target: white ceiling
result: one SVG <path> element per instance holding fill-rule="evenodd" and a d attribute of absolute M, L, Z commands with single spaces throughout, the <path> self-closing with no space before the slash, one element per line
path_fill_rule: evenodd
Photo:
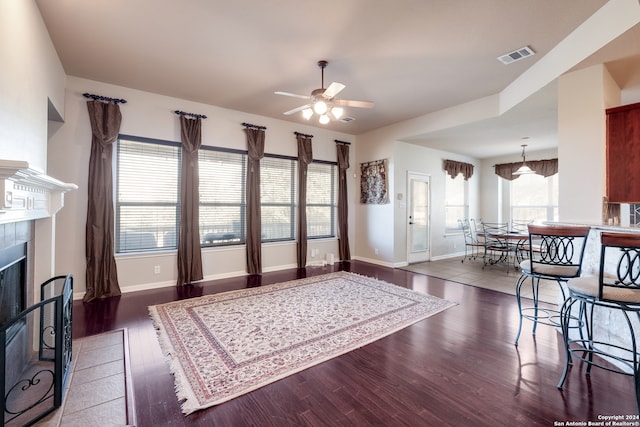
<path fill-rule="evenodd" d="M 356 119 L 350 123 L 333 122 L 326 127 L 354 135 L 500 92 L 596 11 L 607 0 L 395 0 L 326 0 L 319 2 L 304 0 L 181 0 L 36 0 L 66 73 L 75 76 L 265 116 L 308 124 L 299 114 L 284 117 L 283 112 L 304 104 L 304 100 L 275 95 L 274 90 L 306 94 L 321 86 L 321 74 L 316 61 L 326 58 L 325 87 L 334 80 L 347 85 L 337 98 L 374 101 L 375 109 L 348 108 L 346 114 Z M 520 151 L 520 137 L 529 136 L 532 149 L 556 147 L 555 86 L 551 85 L 499 118 L 411 139 L 415 143 L 481 158 Z M 636 34 L 616 44 L 614 49 L 586 61 L 618 60 L 625 55 L 640 54 Z M 537 55 L 505 66 L 495 58 L 528 44 Z M 626 63 L 620 63 L 616 72 L 625 79 Z M 474 144 L 470 148 L 467 137 L 474 134 Z"/>

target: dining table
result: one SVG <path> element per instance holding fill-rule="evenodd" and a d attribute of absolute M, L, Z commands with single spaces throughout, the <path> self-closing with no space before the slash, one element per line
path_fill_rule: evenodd
<path fill-rule="evenodd" d="M 489 255 L 488 263 L 492 265 L 499 264 L 506 265 L 508 272 L 511 266 L 517 271 L 520 267 L 521 260 L 528 258 L 528 250 L 529 234 L 515 231 L 506 231 L 504 232 L 499 232 L 479 233 L 479 236 L 485 237 L 485 241 L 490 243 L 485 245 L 485 256 Z"/>

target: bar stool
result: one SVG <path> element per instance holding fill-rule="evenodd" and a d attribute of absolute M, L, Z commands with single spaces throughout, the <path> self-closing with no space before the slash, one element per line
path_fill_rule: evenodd
<path fill-rule="evenodd" d="M 533 324 L 533 334 L 535 334 L 538 323 L 557 327 L 561 327 L 559 310 L 544 308 L 539 307 L 540 280 L 549 280 L 554 281 L 558 284 L 564 301 L 566 297 L 562 283 L 566 283 L 568 279 L 580 276 L 583 256 L 590 227 L 586 226 L 552 226 L 528 224 L 529 237 L 527 247 L 529 257 L 520 263 L 521 274 L 516 283 L 516 297 L 520 316 L 518 330 L 515 340 L 517 346 L 523 324 L 523 319 L 531 320 Z M 522 287 L 527 279 L 531 279 L 533 306 L 524 307 L 521 295 Z M 573 327 L 578 326 L 579 319 L 576 318 Z"/>
<path fill-rule="evenodd" d="M 640 234 L 602 232 L 601 237 L 601 256 L 598 276 L 588 276 L 571 279 L 566 283 L 570 294 L 561 308 L 561 321 L 566 353 L 566 364 L 557 388 L 563 388 L 573 356 L 587 363 L 586 373 L 590 374 L 592 365 L 612 372 L 633 376 L 637 409 L 640 414 L 640 385 L 639 356 L 636 342 L 640 326 Z M 624 319 L 623 324 L 627 326 L 630 334 L 628 347 L 621 342 L 612 342 L 604 333 L 612 329 L 609 324 L 597 329 L 594 320 L 594 307 L 599 307 L 596 312 L 606 314 L 606 309 L 619 311 Z M 585 334 L 581 331 L 580 336 L 570 337 L 569 325 L 577 308 L 583 321 Z M 613 362 L 607 364 L 602 356 Z M 594 360 L 594 355 L 601 357 Z"/>

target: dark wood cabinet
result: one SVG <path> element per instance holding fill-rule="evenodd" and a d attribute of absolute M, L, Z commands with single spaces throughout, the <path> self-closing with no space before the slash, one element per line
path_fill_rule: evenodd
<path fill-rule="evenodd" d="M 606 180 L 608 203 L 640 203 L 640 103 L 611 108 L 606 110 L 607 121 L 606 170 Z"/>

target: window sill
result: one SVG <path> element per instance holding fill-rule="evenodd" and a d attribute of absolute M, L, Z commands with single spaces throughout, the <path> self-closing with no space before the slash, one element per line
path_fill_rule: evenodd
<path fill-rule="evenodd" d="M 445 231 L 444 235 L 442 236 L 445 238 L 449 238 L 463 236 L 463 235 L 462 231 L 455 232 L 451 231 Z"/>

